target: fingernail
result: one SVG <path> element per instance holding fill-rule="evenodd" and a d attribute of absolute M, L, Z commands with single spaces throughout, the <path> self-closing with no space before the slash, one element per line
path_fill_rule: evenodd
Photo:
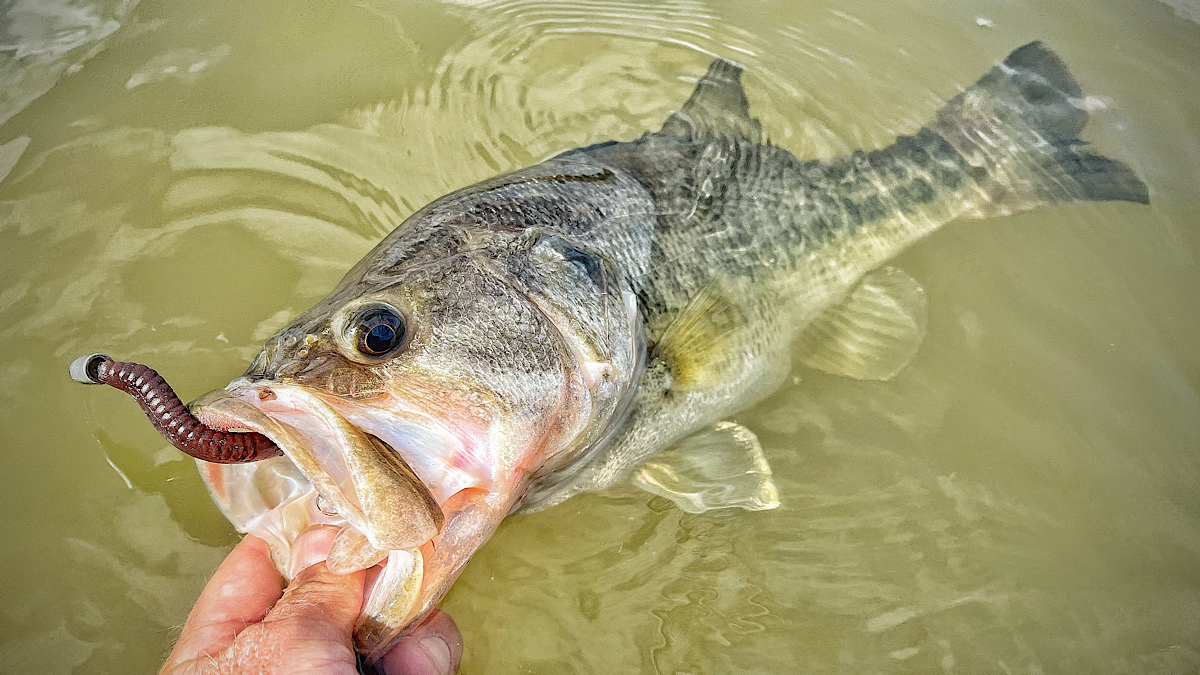
<path fill-rule="evenodd" d="M 334 538 L 337 532 L 336 528 L 322 526 L 307 530 L 298 536 L 292 543 L 290 558 L 288 567 L 289 577 L 293 578 L 303 570 L 327 559 Z"/>
<path fill-rule="evenodd" d="M 445 675 L 453 675 L 453 668 L 451 651 L 447 641 L 437 636 L 426 636 L 419 641 L 418 645 L 428 658 L 431 667 L 434 672 Z"/>

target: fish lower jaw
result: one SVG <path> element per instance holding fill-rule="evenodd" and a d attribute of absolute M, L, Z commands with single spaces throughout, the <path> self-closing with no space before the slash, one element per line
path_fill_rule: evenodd
<path fill-rule="evenodd" d="M 253 463 L 219 465 L 198 461 L 199 469 L 220 509 L 239 530 L 266 539 L 278 571 L 289 580 L 314 558 L 293 552 L 297 539 L 316 526 L 338 528 L 324 562 L 334 572 L 366 571 L 365 602 L 355 630 L 355 648 L 370 660 L 378 660 L 397 639 L 416 626 L 439 602 L 473 553 L 487 540 L 517 499 L 528 475 L 521 470 L 507 471 L 499 481 L 486 453 L 469 451 L 483 442 L 417 426 L 372 425 L 367 418 L 287 383 L 238 383 L 197 400 L 191 412 L 213 428 L 246 428 L 269 437 L 285 454 Z M 396 448 L 407 452 L 431 479 L 426 483 L 408 466 Z"/>
<path fill-rule="evenodd" d="M 265 539 L 278 572 L 289 580 L 309 565 L 324 562 L 334 573 L 347 574 L 365 570 L 364 606 L 356 627 L 356 648 L 365 653 L 379 646 L 382 640 L 406 625 L 418 611 L 426 560 L 422 548 L 432 551 L 432 544 L 389 550 L 370 534 L 368 520 L 350 492 L 326 474 L 315 474 L 325 484 L 319 487 L 312 479 L 312 467 L 303 472 L 291 455 L 286 455 L 248 464 L 220 465 L 197 461 L 198 467 L 219 507 L 238 530 Z M 244 408 L 227 404 L 223 409 L 198 406 L 194 413 L 208 426 L 219 429 L 246 428 L 279 440 L 280 426 L 255 414 L 240 414 Z M 314 559 L 310 551 L 298 550 L 305 533 L 320 527 L 337 529 L 329 552 Z M 280 447 L 294 449 L 294 442 L 285 441 Z"/>
<path fill-rule="evenodd" d="M 264 508 L 253 514 L 235 509 L 237 503 L 221 504 L 223 510 L 240 531 L 260 537 L 266 541 L 273 561 L 281 576 L 290 581 L 306 567 L 323 562 L 335 573 L 348 574 L 366 570 L 363 609 L 356 623 L 355 640 L 357 650 L 367 653 L 380 645 L 382 640 L 408 624 L 420 609 L 427 552 L 432 551 L 432 543 L 418 548 L 387 551 L 375 548 L 360 530 L 336 513 L 327 513 L 318 506 L 320 493 L 296 473 L 289 497 L 272 508 Z M 301 548 L 306 540 L 305 534 L 319 528 L 336 529 L 332 544 L 327 552 L 316 557 Z M 229 471 L 229 466 L 198 462 L 206 481 L 213 487 L 213 473 Z M 261 467 L 272 475 L 287 475 L 286 467 Z M 287 463 L 286 458 L 277 458 L 272 462 Z"/>

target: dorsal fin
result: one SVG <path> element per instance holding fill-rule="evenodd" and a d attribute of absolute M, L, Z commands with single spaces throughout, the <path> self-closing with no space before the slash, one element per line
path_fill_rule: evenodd
<path fill-rule="evenodd" d="M 662 133 L 687 138 L 718 138 L 743 139 L 759 142 L 762 135 L 760 123 L 750 115 L 748 102 L 739 79 L 744 69 L 736 63 L 723 59 L 717 59 L 711 65 L 684 106 L 668 118 L 662 127 Z"/>

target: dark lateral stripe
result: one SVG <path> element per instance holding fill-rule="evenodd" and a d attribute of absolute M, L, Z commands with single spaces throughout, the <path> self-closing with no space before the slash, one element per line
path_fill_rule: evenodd
<path fill-rule="evenodd" d="M 527 177 L 503 183 L 490 187 L 486 192 L 492 192 L 519 185 L 532 184 L 563 184 L 575 182 L 581 183 L 600 182 L 611 179 L 614 175 L 612 171 L 606 168 L 597 173 L 591 174 L 557 174 L 542 176 Z"/>

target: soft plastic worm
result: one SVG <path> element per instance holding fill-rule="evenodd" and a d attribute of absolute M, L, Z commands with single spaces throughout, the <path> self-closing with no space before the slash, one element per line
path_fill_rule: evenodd
<path fill-rule="evenodd" d="M 234 432 L 217 430 L 205 425 L 190 412 L 173 390 L 157 372 L 144 365 L 131 362 L 118 362 L 103 354 L 93 354 L 78 359 L 71 364 L 71 376 L 78 381 L 91 384 L 106 384 L 126 392 L 135 398 L 159 432 L 178 449 L 198 459 L 216 463 L 247 463 L 281 455 L 281 450 L 267 437 L 257 432 Z"/>

